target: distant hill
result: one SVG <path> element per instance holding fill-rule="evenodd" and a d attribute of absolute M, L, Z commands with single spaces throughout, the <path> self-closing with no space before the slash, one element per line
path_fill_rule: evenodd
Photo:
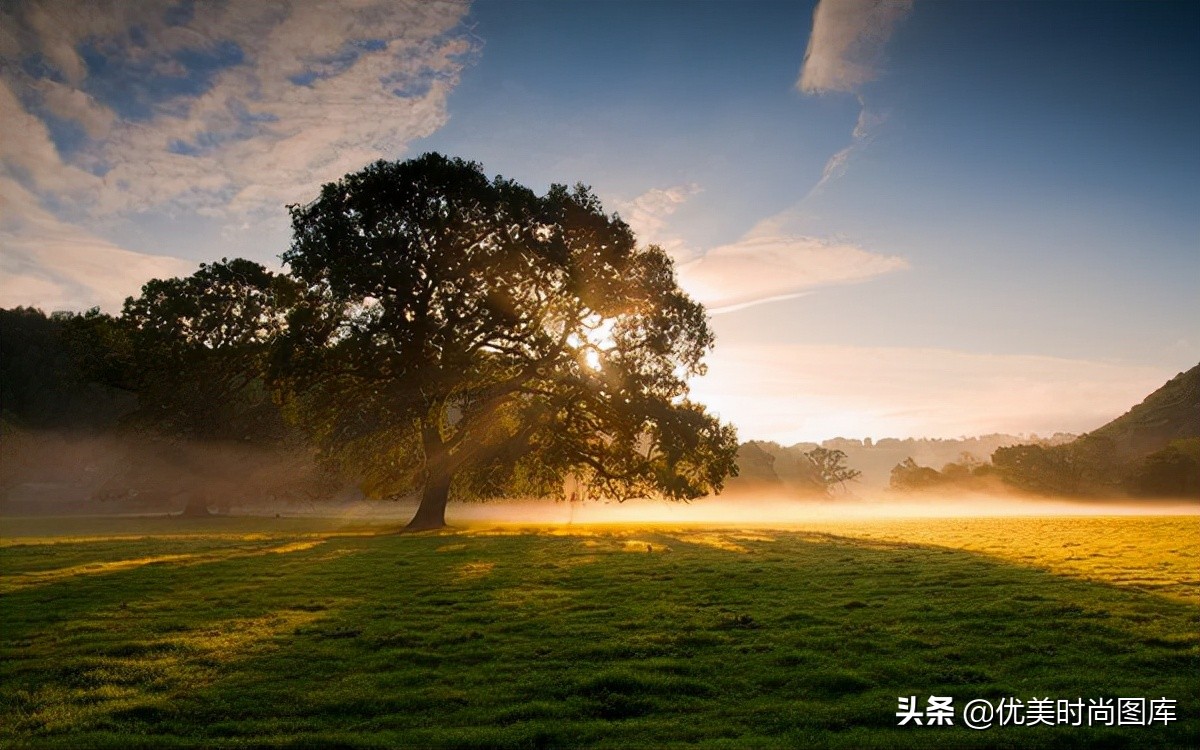
<path fill-rule="evenodd" d="M 1162 449 L 1175 440 L 1200 437 L 1200 363 L 1197 366 L 1173 378 L 1123 415 L 1092 432 L 1092 436 L 1106 438 L 1113 442 L 1119 454 L 1128 459 L 1136 459 Z"/>

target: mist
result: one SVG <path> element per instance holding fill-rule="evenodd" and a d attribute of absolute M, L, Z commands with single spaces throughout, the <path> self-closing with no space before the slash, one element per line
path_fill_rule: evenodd
<path fill-rule="evenodd" d="M 196 514 L 239 516 L 320 517 L 402 523 L 411 517 L 417 505 L 416 495 L 394 500 L 367 500 L 355 486 L 322 473 L 310 453 L 300 449 L 271 449 L 228 442 L 170 443 L 126 436 L 40 431 L 5 436 L 0 464 L 0 515 L 50 515 L 98 516 Z M 987 491 L 949 490 L 906 493 L 859 487 L 852 493 L 799 496 L 775 485 L 750 485 L 686 503 L 646 499 L 620 502 L 597 499 L 570 501 L 532 498 L 450 503 L 447 519 L 451 526 L 516 525 L 545 526 L 632 525 L 702 525 L 753 528 L 795 527 L 813 523 L 894 519 L 1040 516 L 1200 515 L 1200 504 L 1194 499 L 1087 499 L 1030 497 L 996 488 Z"/>
<path fill-rule="evenodd" d="M 1168 515 L 1200 515 L 1200 505 L 1194 500 L 1136 500 L 1084 501 L 1062 498 L 1032 498 L 1000 493 L 923 493 L 918 500 L 903 494 L 881 492 L 870 498 L 803 499 L 764 492 L 702 498 L 689 503 L 646 500 L 621 502 L 594 501 L 570 503 L 541 500 L 514 500 L 452 505 L 447 514 L 450 525 L 517 524 L 560 526 L 585 525 L 698 525 L 755 528 L 795 527 L 816 522 L 924 518 Z"/>
<path fill-rule="evenodd" d="M 13 431 L 5 433 L 0 460 L 0 515 L 146 515 L 174 513 L 252 515 L 288 512 L 316 512 L 321 502 L 362 497 L 324 476 L 307 450 L 253 446 L 230 441 L 171 441 L 136 435 L 82 431 Z"/>

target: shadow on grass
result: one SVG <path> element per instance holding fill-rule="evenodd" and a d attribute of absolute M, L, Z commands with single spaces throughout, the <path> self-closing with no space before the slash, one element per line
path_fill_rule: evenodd
<path fill-rule="evenodd" d="M 218 561 L 202 566 L 147 565 L 99 577 L 77 577 L 0 597 L 3 655 L 0 677 L 3 744 L 78 747 L 203 746 L 668 747 L 672 745 L 818 747 L 1188 747 L 1197 735 L 1200 608 L 1147 593 L 1077 580 L 963 551 L 782 532 L 766 538 L 692 538 L 640 529 L 632 552 L 623 535 L 391 536 L 331 539 L 319 549 Z M 897 697 L 953 696 L 958 707 L 975 698 L 1175 698 L 1177 722 L 1147 727 L 1005 727 L 975 733 L 961 727 L 897 727 Z"/>

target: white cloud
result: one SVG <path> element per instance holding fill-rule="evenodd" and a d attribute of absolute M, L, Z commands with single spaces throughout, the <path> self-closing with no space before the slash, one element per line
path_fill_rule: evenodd
<path fill-rule="evenodd" d="M 42 79 L 32 83 L 33 87 L 38 90 L 47 109 L 53 114 L 61 118 L 77 122 L 90 138 L 102 138 L 108 133 L 116 119 L 115 113 L 109 108 L 101 104 L 88 94 L 69 85 L 49 79 Z"/>
<path fill-rule="evenodd" d="M 80 228 L 102 223 L 111 228 L 148 211 L 207 218 L 218 236 L 251 224 L 265 231 L 278 229 L 286 219 L 283 204 L 314 199 L 322 185 L 379 158 L 401 158 L 412 140 L 431 134 L 447 121 L 447 97 L 480 45 L 463 25 L 469 2 L 404 0 L 265 0 L 261 2 L 196 3 L 182 16 L 175 0 L 36 0 L 0 8 L 0 256 L 5 275 L 0 285 L 0 303 L 79 308 L 97 304 L 112 311 L 148 277 L 190 272 L 192 266 L 174 258 L 132 253 Z M 88 65 L 96 55 L 107 59 L 109 74 Z M 78 126 L 64 143 L 62 123 Z"/>
<path fill-rule="evenodd" d="M 908 268 L 908 262 L 902 258 L 873 253 L 849 243 L 799 236 L 750 236 L 737 243 L 714 248 L 701 257 L 680 266 L 678 270 L 681 286 L 716 315 L 751 305 L 797 297 L 817 287 L 863 281 L 876 276 Z"/>
<path fill-rule="evenodd" d="M 816 193 L 830 181 L 842 175 L 855 153 L 869 144 L 884 117 L 869 109 L 861 91 L 863 85 L 875 79 L 885 46 L 897 23 L 911 11 L 912 0 L 820 0 L 814 12 L 813 26 L 797 86 L 803 92 L 812 94 L 839 92 L 856 93 L 860 106 L 860 113 L 853 131 L 851 144 L 836 152 L 827 162 L 818 181 L 808 195 Z"/>
<path fill-rule="evenodd" d="M 623 219 L 629 224 L 642 244 L 657 244 L 679 261 L 689 254 L 682 240 L 668 232 L 669 220 L 676 210 L 692 197 L 703 191 L 695 182 L 666 188 L 655 188 L 647 191 L 631 201 L 623 202 L 617 205 Z"/>
<path fill-rule="evenodd" d="M 829 181 L 837 178 L 844 174 L 850 161 L 856 152 L 867 146 L 874 139 L 879 127 L 887 117 L 869 110 L 864 99 L 859 96 L 860 112 L 853 131 L 851 144 L 835 153 L 827 162 L 817 183 L 810 191 L 809 195 L 815 194 L 823 188 Z"/>
<path fill-rule="evenodd" d="M 797 87 L 807 93 L 842 92 L 858 92 L 861 86 L 875 78 L 883 50 L 896 25 L 912 8 L 912 0 L 820 0 L 814 12 L 813 27 Z"/>
<path fill-rule="evenodd" d="M 40 207 L 37 198 L 11 179 L 0 177 L 0 274 L 0 307 L 31 306 L 50 311 L 63 309 L 82 310 L 97 306 L 108 312 L 118 312 L 126 296 L 136 295 L 144 283 L 152 278 L 163 278 L 189 274 L 196 269 L 194 264 L 177 258 L 138 253 L 126 250 L 60 220 Z"/>
<path fill-rule="evenodd" d="M 691 296 L 705 305 L 710 314 L 722 314 L 755 305 L 795 298 L 819 287 L 863 281 L 876 276 L 908 268 L 908 262 L 902 258 L 873 253 L 847 242 L 797 235 L 787 231 L 785 225 L 790 218 L 785 213 L 761 222 L 738 242 L 704 251 L 689 247 L 670 230 L 670 217 L 688 200 L 702 191 L 697 184 L 650 189 L 633 200 L 620 204 L 622 218 L 633 228 L 640 242 L 662 246 L 675 260 L 680 285 Z"/>
<path fill-rule="evenodd" d="M 998 432 L 1016 434 L 1090 431 L 1119 416 L 1175 374 L 1159 368 L 1027 355 L 988 355 L 938 349 L 795 345 L 757 345 L 722 344 L 708 357 L 708 375 L 693 382 L 693 395 L 739 427 L 741 439 L 772 439 L 784 444 L 837 437 L 958 437 Z"/>
<path fill-rule="evenodd" d="M 78 198 L 95 193 L 101 186 L 101 181 L 90 173 L 62 162 L 45 124 L 37 117 L 27 112 L 10 86 L 0 77 L 0 120 L 3 124 L 3 136 L 0 140 L 0 176 L 6 172 L 27 175 L 27 180 L 33 189 L 49 192 L 65 199 Z"/>
<path fill-rule="evenodd" d="M 71 155 L 71 164 L 106 172 L 103 184 L 78 206 L 100 217 L 168 205 L 174 210 L 282 213 L 283 203 L 312 199 L 321 184 L 378 158 L 398 158 L 413 139 L 432 133 L 446 121 L 446 98 L 477 46 L 460 24 L 469 8 L 467 2 L 394 2 L 390 0 L 343 0 L 321 4 L 297 0 L 244 3 L 197 3 L 183 26 L 167 22 L 170 1 L 76 3 L 61 1 L 15 6 L 0 24 L 19 30 L 0 47 L 14 63 L 19 56 L 40 55 L 64 75 L 66 84 L 28 76 L 17 63 L 5 66 L 5 76 L 25 101 L 78 123 L 94 140 Z M 87 94 L 93 75 L 79 54 L 86 45 L 153 75 L 204 75 L 196 56 L 227 56 L 204 91 L 165 99 L 142 93 L 150 118 L 114 119 L 110 109 Z M 136 75 L 124 96 L 139 96 Z M 50 167 L 29 171 L 37 181 Z M 180 63 L 189 54 L 193 71 Z M 26 119 L 37 116 L 21 107 Z"/>

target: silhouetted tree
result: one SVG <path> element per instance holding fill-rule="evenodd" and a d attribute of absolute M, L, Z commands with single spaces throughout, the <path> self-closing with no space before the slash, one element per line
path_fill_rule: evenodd
<path fill-rule="evenodd" d="M 1062 445 L 1049 446 L 1038 443 L 1003 447 L 993 452 L 992 461 L 996 472 L 1004 482 L 1015 488 L 1038 494 L 1079 496 L 1109 493 L 1117 487 L 1126 468 L 1115 453 L 1113 441 L 1105 437 L 1085 435 L 1073 441 Z"/>
<path fill-rule="evenodd" d="M 128 335 L 138 380 L 140 421 L 161 433 L 186 438 L 247 440 L 258 441 L 280 438 L 285 426 L 263 377 L 272 345 L 284 326 L 286 313 L 298 303 L 302 289 L 287 277 L 271 273 L 261 265 L 241 258 L 204 265 L 190 277 L 153 280 L 144 285 L 139 297 L 126 299 L 122 319 Z"/>
<path fill-rule="evenodd" d="M 1018 489 L 1041 494 L 1052 494 L 1073 492 L 1075 488 L 1062 456 L 1046 446 L 1033 443 L 998 448 L 992 455 L 992 462 L 998 474 L 1004 482 Z"/>
<path fill-rule="evenodd" d="M 659 247 L 639 247 L 626 223 L 605 214 L 598 199 L 586 188 L 555 185 L 543 196 L 503 178 L 487 179 L 478 165 L 433 154 L 404 162 L 378 162 L 325 187 L 314 203 L 290 207 L 295 240 L 284 256 L 294 275 L 321 297 L 292 311 L 275 371 L 288 382 L 296 413 L 329 452 L 365 469 L 381 494 L 422 487 L 420 506 L 409 529 L 442 527 L 449 494 L 486 497 L 515 489 L 537 495 L 559 493 L 568 474 L 578 476 L 599 493 L 620 499 L 653 494 L 684 500 L 718 489 L 734 467 L 736 434 L 687 398 L 686 378 L 703 370 L 702 357 L 714 344 L 703 307 L 678 289 L 671 260 Z"/>
<path fill-rule="evenodd" d="M 890 473 L 890 489 L 905 491 L 923 490 L 938 486 L 944 483 L 945 479 L 941 473 L 930 467 L 918 465 L 912 457 L 908 457 L 902 462 L 893 467 Z"/>
<path fill-rule="evenodd" d="M 227 502 L 239 472 L 228 462 L 214 467 L 208 453 L 199 450 L 196 441 L 236 441 L 240 444 L 277 444 L 287 437 L 288 428 L 265 375 L 272 346 L 283 328 L 287 311 L 297 306 L 303 289 L 289 278 L 269 272 L 263 266 L 242 258 L 203 265 L 190 277 L 152 280 L 143 286 L 140 296 L 126 300 L 121 321 L 128 335 L 138 388 L 137 424 L 149 439 L 138 446 L 138 457 L 114 483 L 118 495 L 126 485 L 160 497 L 164 501 L 179 494 L 188 497 L 184 514 L 207 514 L 209 493 Z"/>
<path fill-rule="evenodd" d="M 845 482 L 855 480 L 860 476 L 861 472 L 847 467 L 845 463 L 847 456 L 843 451 L 836 449 L 830 450 L 820 446 L 805 453 L 815 469 L 815 477 L 824 486 L 827 491 L 835 484 L 845 487 Z"/>
<path fill-rule="evenodd" d="M 889 487 L 893 490 L 907 492 L 929 490 L 937 488 L 948 489 L 985 489 L 995 468 L 988 464 L 982 463 L 969 452 L 961 452 L 958 461 L 945 464 L 941 471 L 917 464 L 911 456 L 891 469 Z"/>
<path fill-rule="evenodd" d="M 1151 497 L 1198 498 L 1200 494 L 1200 437 L 1174 441 L 1165 448 L 1147 456 L 1132 470 L 1125 483 L 1127 488 L 1134 494 Z"/>
<path fill-rule="evenodd" d="M 120 391 L 129 387 L 130 367 L 127 342 L 121 329 L 113 318 L 94 309 L 85 313 L 57 312 L 48 317 L 38 309 L 18 307 L 10 310 L 0 310 L 0 405 L 5 419 L 27 428 L 96 429 L 113 425 L 130 407 L 133 395 Z"/>

